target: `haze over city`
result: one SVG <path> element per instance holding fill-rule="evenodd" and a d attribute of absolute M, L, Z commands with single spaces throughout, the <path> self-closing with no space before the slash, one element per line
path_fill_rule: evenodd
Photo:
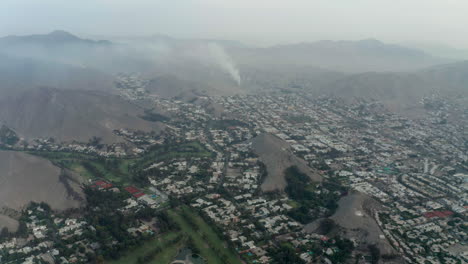
<path fill-rule="evenodd" d="M 467 226 L 468 220 L 468 37 L 466 33 L 468 2 L 452 0 L 355 0 L 351 1 L 313 0 L 268 1 L 260 0 L 179 0 L 167 1 L 87 0 L 75 1 L 53 0 L 3 0 L 0 4 L 0 263 L 47 264 L 86 263 L 103 264 L 468 264 Z"/>
<path fill-rule="evenodd" d="M 413 0 L 409 1 L 363 0 L 348 1 L 306 0 L 280 1 L 254 0 L 227 0 L 223 1 L 209 0 L 178 0 L 174 1 L 148 0 L 127 1 L 123 0 L 93 0 L 73 1 L 47 0 L 40 1 L 20 0 L 6 0 L 1 2 L 0 17 L 0 34 L 35 34 L 60 29 L 88 36 L 136 36 L 158 34 L 164 34 L 181 38 L 212 38 L 231 39 L 259 45 L 280 44 L 328 39 L 333 40 L 355 40 L 373 38 L 392 43 L 419 43 L 445 45 L 465 50 L 468 45 L 468 35 L 466 30 L 468 3 L 462 0 Z"/>

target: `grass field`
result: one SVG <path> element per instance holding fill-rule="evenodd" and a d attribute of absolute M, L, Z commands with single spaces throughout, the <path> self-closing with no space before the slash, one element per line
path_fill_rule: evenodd
<path fill-rule="evenodd" d="M 105 263 L 112 264 L 137 264 L 138 258 L 143 257 L 148 254 L 157 247 L 162 248 L 162 251 L 158 254 L 150 261 L 147 263 L 154 264 L 167 264 L 171 262 L 178 253 L 179 248 L 183 247 L 184 241 L 182 240 L 174 244 L 170 244 L 168 241 L 178 236 L 181 232 L 171 232 L 163 235 L 145 243 L 141 246 L 137 248 L 132 249 L 125 253 L 124 256 L 117 260 L 113 261 L 108 261 Z"/>
<path fill-rule="evenodd" d="M 138 247 L 128 250 L 120 259 L 113 261 L 107 261 L 108 264 L 136 264 L 139 258 L 146 256 L 157 247 L 161 247 L 162 251 L 156 255 L 147 263 L 154 264 L 167 264 L 173 261 L 179 249 L 186 246 L 187 238 L 191 237 L 195 245 L 200 251 L 200 255 L 205 259 L 207 264 L 238 264 L 242 263 L 235 252 L 228 248 L 224 247 L 224 243 L 215 232 L 197 213 L 187 206 L 182 206 L 177 209 L 173 209 L 169 210 L 169 217 L 179 225 L 180 231 L 171 232 L 158 236 Z M 181 234 L 185 237 L 173 245 L 169 241 L 180 235 Z M 187 221 L 186 217 L 192 220 L 192 224 Z M 193 228 L 194 224 L 198 228 Z"/>
<path fill-rule="evenodd" d="M 240 264 L 241 262 L 234 251 L 224 246 L 225 244 L 208 224 L 195 212 L 187 206 L 183 206 L 176 210 L 170 210 L 169 213 L 170 217 L 179 225 L 183 233 L 185 233 L 193 239 L 195 245 L 200 251 L 200 255 L 207 260 L 207 263 L 212 264 L 218 263 L 221 264 Z M 183 215 L 185 213 L 188 218 L 192 220 L 194 224 L 199 228 L 196 231 Z"/>
<path fill-rule="evenodd" d="M 88 179 L 92 179 L 93 177 L 92 173 L 91 173 L 83 167 L 80 163 L 76 162 L 77 163 L 72 163 L 69 167 L 69 169 L 79 174 L 85 178 Z"/>
<path fill-rule="evenodd" d="M 43 157 L 50 160 L 57 165 L 71 170 L 81 175 L 86 179 L 90 179 L 103 178 L 115 183 L 126 185 L 134 184 L 131 171 L 138 171 L 146 168 L 153 163 L 176 158 L 188 158 L 209 157 L 213 154 L 198 142 L 187 142 L 189 143 L 173 144 L 155 147 L 140 157 L 132 158 L 100 158 L 96 156 L 87 154 L 66 152 L 49 152 L 45 151 L 29 152 L 31 154 Z"/>
<path fill-rule="evenodd" d="M 128 164 L 129 160 L 115 158 L 104 160 L 92 155 L 78 153 L 60 152 L 32 152 L 30 153 L 50 160 L 56 165 L 60 167 L 66 168 L 79 174 L 86 179 L 104 178 L 116 183 L 123 183 L 130 182 L 128 168 Z M 115 166 L 110 164 L 115 163 Z M 86 167 L 84 163 L 87 163 Z"/>
<path fill-rule="evenodd" d="M 296 208 L 300 207 L 300 204 L 297 202 L 293 200 L 288 200 L 287 203 L 288 205 L 294 208 Z"/>

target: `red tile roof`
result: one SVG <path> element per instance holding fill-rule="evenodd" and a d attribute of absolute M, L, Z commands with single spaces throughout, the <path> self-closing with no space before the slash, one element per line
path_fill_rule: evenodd
<path fill-rule="evenodd" d="M 102 180 L 99 180 L 95 182 L 95 186 L 96 185 L 100 187 L 105 189 L 110 188 L 113 186 L 112 184 Z"/>
<path fill-rule="evenodd" d="M 137 198 L 141 197 L 145 195 L 146 194 L 142 192 L 138 192 L 140 193 L 136 193 L 132 195 L 136 198 Z"/>
<path fill-rule="evenodd" d="M 432 218 L 437 217 L 444 218 L 453 215 L 453 212 L 451 211 L 435 211 L 431 212 L 424 213 L 425 218 Z"/>
<path fill-rule="evenodd" d="M 140 190 L 135 187 L 131 186 L 127 186 L 129 187 L 125 187 L 124 189 L 131 194 L 133 194 L 141 192 Z"/>

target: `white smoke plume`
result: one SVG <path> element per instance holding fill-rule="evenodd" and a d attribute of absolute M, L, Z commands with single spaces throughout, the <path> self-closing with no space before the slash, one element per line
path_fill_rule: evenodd
<path fill-rule="evenodd" d="M 223 70 L 230 75 L 233 80 L 240 86 L 241 84 L 241 78 L 240 73 L 238 69 L 232 59 L 226 52 L 223 47 L 215 43 L 210 43 L 208 48 L 215 61 L 216 64 Z"/>

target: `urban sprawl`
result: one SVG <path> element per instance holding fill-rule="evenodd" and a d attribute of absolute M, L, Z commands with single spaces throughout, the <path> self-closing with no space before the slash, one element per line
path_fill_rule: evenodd
<path fill-rule="evenodd" d="M 128 128 L 114 131 L 125 143 L 105 145 L 99 138 L 83 143 L 58 143 L 51 139 L 39 139 L 29 142 L 19 139 L 2 144 L 3 148 L 25 151 L 47 158 L 66 172 L 79 168 L 86 180 L 82 184 L 86 202 L 83 208 L 57 212 L 44 203 L 32 203 L 21 212 L 10 212 L 21 224 L 15 234 L 4 230 L 0 239 L 0 263 L 118 263 L 130 258 L 133 263 L 375 263 L 468 263 L 467 228 L 468 183 L 466 141 L 466 116 L 458 122 L 447 122 L 453 109 L 460 107 L 434 95 L 422 100 L 428 114 L 426 118 L 413 120 L 389 111 L 378 102 L 362 101 L 346 103 L 341 99 L 289 92 L 214 97 L 202 96 L 190 103 L 147 95 L 144 81 L 132 75 L 121 75 L 119 83 L 120 95 L 127 100 L 149 102 L 159 109 L 164 109 L 165 115 L 148 110 L 142 118 L 164 123 L 166 128 L 162 133 L 146 133 Z M 279 168 L 283 176 L 274 178 L 274 170 Z"/>

